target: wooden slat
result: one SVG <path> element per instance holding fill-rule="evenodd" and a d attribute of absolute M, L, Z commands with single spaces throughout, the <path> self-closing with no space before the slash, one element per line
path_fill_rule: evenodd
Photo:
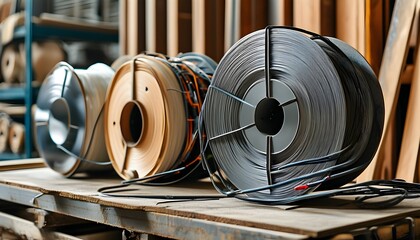
<path fill-rule="evenodd" d="M 127 34 L 127 54 L 133 56 L 138 54 L 139 50 L 138 46 L 139 40 L 139 14 L 138 16 L 139 2 L 137 1 L 131 1 L 127 0 L 127 20 L 126 24 L 127 24 L 126 30 Z"/>
<path fill-rule="evenodd" d="M 174 56 L 178 54 L 178 0 L 170 0 L 172 1 L 167 1 L 167 25 L 168 29 L 167 36 L 167 54 L 170 56 Z"/>
<path fill-rule="evenodd" d="M 196 52 L 204 54 L 205 52 L 206 39 L 205 36 L 205 0 L 193 0 L 192 3 L 192 28 L 193 32 L 192 37 L 192 49 L 195 53 Z"/>
<path fill-rule="evenodd" d="M 127 34 L 127 26 L 128 22 L 127 15 L 127 6 L 128 8 L 127 0 L 123 0 L 119 1 L 119 51 L 120 55 L 124 55 L 128 54 L 128 48 L 127 43 L 128 45 Z"/>
<path fill-rule="evenodd" d="M 303 0 L 294 0 L 293 11 L 293 25 L 296 27 L 301 28 L 317 33 L 321 33 L 321 0 L 315 0 L 311 1 Z"/>
<path fill-rule="evenodd" d="M 378 161 L 376 168 L 378 169 L 377 174 L 377 179 L 394 179 L 397 166 L 397 162 L 398 158 L 397 153 L 397 127 L 396 114 L 391 116 L 388 129 L 384 134 L 383 139 L 383 143 L 384 147 L 380 149 L 377 155 L 377 159 L 382 159 L 382 161 Z"/>
<path fill-rule="evenodd" d="M 361 38 L 364 42 L 364 28 L 365 30 L 364 21 L 364 11 L 359 12 L 364 9 L 358 6 L 364 5 L 364 0 L 341 0 L 336 2 L 336 36 L 350 45 L 357 50 L 363 55 L 364 51 L 363 43 L 359 42 Z"/>
<path fill-rule="evenodd" d="M 42 231 L 35 226 L 32 222 L 7 214 L 0 212 L 0 226 L 26 239 L 50 239 L 73 240 L 80 240 L 80 238 L 75 237 L 65 234 L 57 232 L 49 231 Z"/>
<path fill-rule="evenodd" d="M 379 72 L 384 46 L 384 30 L 385 32 L 384 23 L 384 8 L 385 8 L 383 0 L 366 0 L 365 29 L 366 40 L 365 49 L 365 56 L 367 60 L 370 64 L 375 73 L 378 74 Z"/>
<path fill-rule="evenodd" d="M 21 169 L 36 168 L 38 168 L 45 167 L 45 163 L 43 159 L 39 158 L 33 158 L 31 159 L 26 159 L 12 160 L 0 161 L 0 171 L 5 171 Z"/>
<path fill-rule="evenodd" d="M 406 55 L 408 50 L 408 42 L 412 27 L 417 1 L 415 0 L 401 0 L 395 2 L 394 11 L 385 49 L 379 75 L 379 81 L 383 92 L 385 107 L 384 128 L 384 132 L 388 131 L 390 120 L 392 115 L 395 111 L 400 84 L 400 78 L 405 66 Z M 379 172 L 378 161 L 383 161 L 383 159 L 378 159 L 378 150 L 377 153 L 368 167 L 357 179 L 358 182 L 378 178 Z M 381 149 L 386 146 L 382 140 L 378 148 Z"/>
<path fill-rule="evenodd" d="M 156 0 L 146 0 L 146 47 L 146 51 L 152 52 L 156 52 Z"/>
<path fill-rule="evenodd" d="M 418 162 L 419 151 L 420 145 L 420 108 L 420 55 L 418 50 L 417 55 L 415 62 L 415 67 L 411 85 L 409 100 L 408 104 L 406 117 L 400 153 L 398 166 L 396 176 L 397 178 L 412 182 L 415 181 L 416 175 L 420 166 Z"/>
<path fill-rule="evenodd" d="M 406 200 L 396 207 L 380 210 L 358 209 L 344 200 L 333 199 L 320 201 L 316 204 L 306 206 L 291 206 L 293 207 L 260 205 L 230 198 L 204 201 L 175 201 L 167 199 L 148 199 L 103 197 L 95 191 L 100 187 L 119 183 L 119 179 L 81 178 L 67 179 L 47 168 L 40 169 L 0 172 L 0 199 L 73 216 L 92 221 L 96 221 L 111 225 L 152 234 L 159 232 L 161 236 L 190 239 L 217 238 L 242 238 L 246 236 L 250 239 L 274 239 L 288 233 L 313 237 L 326 237 L 363 227 L 367 227 L 392 222 L 410 216 L 416 216 L 420 214 L 420 203 L 418 199 Z M 126 193 L 157 194 L 192 194 L 196 195 L 217 194 L 209 182 L 190 182 L 169 186 L 158 187 L 144 186 L 137 186 L 137 191 Z"/>
<path fill-rule="evenodd" d="M 156 0 L 156 6 L 155 13 L 157 17 L 156 18 L 156 52 L 161 53 L 167 54 L 167 30 L 168 32 L 167 23 L 167 1 L 165 0 Z"/>
<path fill-rule="evenodd" d="M 293 25 L 296 27 L 301 28 L 320 34 L 330 36 L 335 36 L 335 8 L 335 1 L 331 0 L 315 0 L 311 1 L 301 0 L 294 0 L 293 4 Z"/>

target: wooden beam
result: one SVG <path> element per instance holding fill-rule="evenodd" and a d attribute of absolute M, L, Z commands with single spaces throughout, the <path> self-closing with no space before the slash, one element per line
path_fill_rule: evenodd
<path fill-rule="evenodd" d="M 193 0 L 192 3 L 192 32 L 193 30 L 192 39 L 192 49 L 195 53 L 196 52 L 204 54 L 205 52 L 205 46 L 206 42 L 205 33 L 205 0 Z"/>
<path fill-rule="evenodd" d="M 294 0 L 293 11 L 293 25 L 296 27 L 301 28 L 317 33 L 321 33 L 321 0 L 314 0 L 310 1 L 304 0 Z"/>
<path fill-rule="evenodd" d="M 156 0 L 146 0 L 146 46 L 146 50 L 150 52 L 156 52 Z"/>
<path fill-rule="evenodd" d="M 36 168 L 46 167 L 45 162 L 43 159 L 39 158 L 34 158 L 30 159 L 26 159 L 12 160 L 0 161 L 0 171 L 4 171 L 21 169 Z"/>
<path fill-rule="evenodd" d="M 42 231 L 33 224 L 35 223 L 14 216 L 12 215 L 0 212 L 0 224 L 1 228 L 6 229 L 18 235 L 27 239 L 49 239 L 72 240 L 80 240 L 80 238 L 72 236 L 62 233 L 51 231 Z"/>
<path fill-rule="evenodd" d="M 420 51 L 417 50 L 417 56 L 415 62 L 414 72 L 412 80 L 407 111 L 403 134 L 399 159 L 396 176 L 397 178 L 412 182 L 415 181 L 416 176 L 417 178 L 416 172 L 420 165 L 418 162 L 419 151 L 420 145 L 420 126 L 419 122 L 420 118 Z M 417 48 L 420 46 L 417 40 Z M 418 6 L 418 12 L 420 7 Z"/>
<path fill-rule="evenodd" d="M 379 75 L 379 80 L 383 93 L 385 106 L 384 127 L 383 133 L 389 130 L 390 120 L 395 112 L 399 89 L 401 75 L 405 67 L 406 57 L 408 50 L 408 43 L 411 32 L 417 4 L 417 0 L 400 0 L 395 2 L 394 10 L 383 58 Z M 377 152 L 371 163 L 357 179 L 358 182 L 370 180 L 378 178 L 381 162 L 385 160 L 378 158 L 378 152 L 385 147 L 383 139 L 384 133 Z"/>
<path fill-rule="evenodd" d="M 178 54 L 178 0 L 169 0 L 171 1 L 167 1 L 167 30 L 168 28 L 167 37 L 167 54 L 170 56 L 174 56 Z"/>

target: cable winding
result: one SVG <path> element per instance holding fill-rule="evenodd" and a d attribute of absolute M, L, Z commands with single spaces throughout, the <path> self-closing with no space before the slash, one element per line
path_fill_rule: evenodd
<path fill-rule="evenodd" d="M 154 185 L 169 184 L 183 179 L 199 168 L 200 160 L 200 154 L 197 134 L 198 124 L 198 118 L 206 92 L 215 68 L 216 62 L 203 55 L 190 53 L 182 54 L 174 58 L 169 58 L 160 54 L 146 53 L 135 57 L 121 66 L 117 71 L 110 85 L 107 95 L 107 103 L 105 107 L 105 127 L 106 145 L 114 168 L 119 175 L 130 182 L 149 182 L 143 184 Z M 171 171 L 178 168 L 180 171 Z M 204 170 L 199 175 L 203 176 Z"/>
<path fill-rule="evenodd" d="M 346 44 L 334 38 L 326 38 L 304 30 L 285 27 L 269 27 L 264 30 L 254 32 L 244 37 L 231 47 L 220 62 L 208 91 L 201 115 L 201 145 L 204 162 L 216 188 L 224 194 L 248 200 L 270 203 L 285 203 L 304 198 L 315 189 L 333 189 L 351 181 L 369 164 L 379 143 L 383 125 L 383 100 L 382 93 L 376 78 L 365 59 L 355 50 Z"/>
<path fill-rule="evenodd" d="M 103 109 L 107 87 L 115 72 L 107 65 L 98 63 L 91 66 L 87 69 L 74 69 L 68 64 L 64 62 L 60 62 L 53 69 L 47 77 L 40 88 L 37 100 L 37 108 L 34 115 L 36 136 L 36 144 L 38 151 L 49 167 L 67 177 L 79 172 L 90 172 L 110 169 L 108 155 L 105 150 L 105 141 L 103 130 Z"/>

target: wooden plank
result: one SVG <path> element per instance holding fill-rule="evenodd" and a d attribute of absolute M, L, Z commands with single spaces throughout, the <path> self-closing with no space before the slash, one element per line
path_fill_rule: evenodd
<path fill-rule="evenodd" d="M 139 44 L 139 14 L 138 16 L 139 2 L 137 1 L 127 0 L 127 50 L 127 54 L 133 56 L 137 55 L 139 51 L 138 46 L 139 48 L 138 42 Z"/>
<path fill-rule="evenodd" d="M 70 198 L 65 198 L 61 196 L 46 195 L 37 198 L 35 202 L 36 206 L 47 210 L 78 217 L 88 220 L 133 231 L 178 239 L 307 239 L 308 237 L 301 234 L 294 234 L 268 230 L 260 229 L 254 227 L 240 226 L 231 224 L 215 222 L 197 218 L 190 218 L 147 211 L 130 207 L 122 208 L 113 207 L 107 204 L 96 202 L 87 202 Z M 0 198 L 13 198 L 14 202 L 27 205 L 30 204 L 32 199 L 37 196 L 38 192 L 25 189 L 18 189 L 11 187 L 7 188 L 3 185 L 0 185 L 0 190 L 5 192 Z"/>
<path fill-rule="evenodd" d="M 380 73 L 379 72 L 384 46 L 384 40 L 385 36 L 384 31 L 384 25 L 383 21 L 384 17 L 383 15 L 385 6 L 383 0 L 366 0 L 365 33 L 366 38 L 365 39 L 365 55 L 366 59 L 369 63 L 376 74 Z"/>
<path fill-rule="evenodd" d="M 230 198 L 218 200 L 200 201 L 176 201 L 157 199 L 119 198 L 102 196 L 96 193 L 97 187 L 119 183 L 117 179 L 85 179 L 81 177 L 73 179 L 66 179 L 49 169 L 41 169 L 0 172 L 0 199 L 43 209 L 92 221 L 102 222 L 109 225 L 166 237 L 193 239 L 248 238 L 262 239 L 285 238 L 284 233 L 297 234 L 297 237 L 307 236 L 314 237 L 326 237 L 345 232 L 362 227 L 368 227 L 398 220 L 410 216 L 420 215 L 420 202 L 416 199 L 406 200 L 395 207 L 379 211 L 352 207 L 347 201 L 329 200 L 319 201 L 319 204 L 291 208 L 287 210 L 282 206 L 274 206 L 260 205 Z M 191 194 L 215 194 L 214 190 L 209 182 L 192 182 L 181 185 L 158 187 L 140 186 L 138 192 L 144 194 L 159 194 L 164 193 L 169 195 L 178 193 Z"/>
<path fill-rule="evenodd" d="M 420 166 L 418 162 L 419 151 L 420 145 L 420 126 L 419 122 L 420 116 L 420 55 L 418 50 L 417 55 L 415 62 L 415 67 L 411 86 L 409 99 L 403 135 L 396 176 L 397 178 L 412 182 L 416 179 L 416 171 Z M 419 43 L 417 46 L 419 47 Z"/>
<path fill-rule="evenodd" d="M 156 19 L 156 52 L 160 53 L 167 54 L 167 30 L 168 32 L 167 23 L 167 1 L 165 0 L 156 0 L 156 8 L 155 12 L 156 16 L 158 16 Z"/>
<path fill-rule="evenodd" d="M 336 2 L 337 7 L 336 14 L 336 36 L 350 45 L 357 50 L 363 55 L 364 53 L 364 48 L 363 43 L 359 42 L 361 38 L 364 42 L 364 33 L 365 29 L 364 22 L 364 12 L 363 8 L 358 6 L 364 5 L 364 0 L 341 0 Z"/>
<path fill-rule="evenodd" d="M 390 119 L 395 110 L 400 85 L 399 81 L 405 65 L 406 56 L 408 49 L 408 42 L 411 31 L 414 18 L 417 1 L 413 0 L 399 1 L 395 2 L 394 11 L 385 49 L 379 75 L 379 81 L 383 92 L 385 107 L 384 128 L 384 132 L 388 131 Z M 378 178 L 379 170 L 377 167 L 378 161 L 382 161 L 382 159 L 378 159 L 378 150 L 370 165 L 366 169 L 357 179 L 358 182 L 365 181 Z M 378 149 L 385 147 L 382 139 Z"/>
<path fill-rule="evenodd" d="M 193 1 L 192 2 L 192 32 L 193 30 L 192 39 L 192 50 L 195 52 L 204 54 L 205 52 L 205 46 L 206 42 L 205 33 L 205 0 L 195 0 Z"/>
<path fill-rule="evenodd" d="M 12 215 L 0 212 L 0 226 L 5 229 L 17 234 L 17 235 L 21 237 L 25 237 L 25 239 L 49 239 L 70 240 L 81 240 L 79 238 L 62 233 L 51 231 L 42 231 L 34 225 L 34 223 L 14 216 Z"/>
<path fill-rule="evenodd" d="M 178 0 L 170 0 L 172 1 L 167 1 L 167 25 L 168 29 L 167 36 L 167 54 L 170 56 L 174 56 L 178 54 Z"/>
<path fill-rule="evenodd" d="M 25 106 L 18 104 L 12 104 L 4 103 L 0 103 L 0 112 L 3 112 L 13 117 L 14 116 L 20 116 L 20 117 L 24 116 L 26 110 Z"/>
<path fill-rule="evenodd" d="M 377 157 L 382 161 L 378 161 L 376 167 L 378 170 L 378 179 L 394 179 L 397 166 L 397 162 L 398 158 L 397 153 L 397 127 L 396 114 L 391 116 L 391 117 L 388 129 L 384 134 L 383 141 L 384 147 L 378 152 Z"/>
<path fill-rule="evenodd" d="M 119 2 L 119 51 L 120 55 L 124 55 L 128 54 L 128 49 L 127 42 L 128 44 L 127 35 L 127 28 L 128 24 L 127 15 L 128 10 L 127 7 L 127 1 L 129 0 L 122 0 L 120 1 Z"/>
<path fill-rule="evenodd" d="M 30 209 L 26 209 L 26 212 L 32 215 L 32 219 L 26 219 L 28 220 L 32 220 L 38 228 L 54 228 L 73 225 L 80 224 L 88 224 L 89 222 L 85 220 L 65 215 L 51 212 L 48 212 L 42 209 L 34 208 L 28 208 Z"/>
<path fill-rule="evenodd" d="M 45 167 L 46 166 L 44 160 L 40 158 L 31 158 L 33 159 L 28 159 L 10 160 L 0 161 L 0 171 L 7 171 L 20 169 L 37 168 Z"/>
<path fill-rule="evenodd" d="M 146 47 L 146 51 L 152 52 L 156 52 L 156 0 L 146 0 Z"/>
<path fill-rule="evenodd" d="M 293 4 L 293 25 L 296 27 L 301 28 L 317 33 L 321 33 L 321 0 L 305 1 L 307 0 L 294 0 Z"/>
<path fill-rule="evenodd" d="M 294 0 L 293 4 L 293 25 L 296 27 L 301 28 L 320 34 L 330 36 L 335 36 L 335 8 L 335 1 L 329 0 L 315 0 L 311 1 L 301 0 Z"/>

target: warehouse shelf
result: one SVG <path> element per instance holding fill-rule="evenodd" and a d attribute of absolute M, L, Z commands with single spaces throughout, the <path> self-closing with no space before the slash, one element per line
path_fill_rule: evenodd
<path fill-rule="evenodd" d="M 8 153 L 1 153 L 0 156 L 0 161 L 5 160 L 11 160 L 22 159 L 26 156 L 24 154 L 20 154 Z"/>
<path fill-rule="evenodd" d="M 34 40 L 55 39 L 59 39 L 63 41 L 83 41 L 106 42 L 118 42 L 118 28 L 110 26 L 101 27 L 101 25 L 95 28 L 95 24 L 91 23 L 79 25 L 77 22 L 66 20 L 53 20 L 49 14 L 44 20 L 37 17 L 33 17 L 33 6 L 42 2 L 41 0 L 26 0 L 26 4 L 24 26 L 15 27 L 13 41 L 24 41 L 25 45 L 26 58 L 25 75 L 25 85 L 21 87 L 12 87 L 0 89 L 0 101 L 22 101 L 26 107 L 25 116 L 25 149 L 24 154 L 20 155 L 8 154 L 0 154 L 0 160 L 8 159 L 27 158 L 33 157 L 33 150 L 32 117 L 31 110 L 39 88 L 32 85 L 33 76 L 32 65 L 32 43 Z M 80 25 L 80 28 L 75 27 Z"/>
<path fill-rule="evenodd" d="M 25 87 L 23 86 L 14 86 L 10 87 L 0 88 L 0 101 L 22 101 L 22 103 L 25 99 Z M 34 99 L 35 99 L 39 90 L 39 87 L 33 87 Z"/>

